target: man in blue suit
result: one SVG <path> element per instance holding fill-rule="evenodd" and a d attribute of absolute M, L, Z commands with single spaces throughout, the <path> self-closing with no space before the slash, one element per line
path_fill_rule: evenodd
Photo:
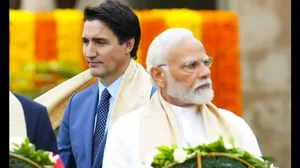
<path fill-rule="evenodd" d="M 57 154 L 58 152 L 56 137 L 51 124 L 46 107 L 36 102 L 31 99 L 26 97 L 19 94 L 13 93 L 13 94 L 19 101 L 20 102 L 23 109 L 26 126 L 27 136 L 32 144 L 34 144 L 37 150 L 40 149 L 47 150 L 45 151 L 50 151 Z"/>
<path fill-rule="evenodd" d="M 69 100 L 63 116 L 58 135 L 58 144 L 59 154 L 66 168 L 97 168 L 102 167 L 103 152 L 105 147 L 106 137 L 113 122 L 121 116 L 146 104 L 155 90 L 152 86 L 149 75 L 143 67 L 136 62 L 138 46 L 140 41 L 141 32 L 138 18 L 131 8 L 121 2 L 108 0 L 95 7 L 86 7 L 84 10 L 84 25 L 82 34 L 83 50 L 83 54 L 89 67 L 90 74 L 95 77 L 97 82 L 81 91 L 74 93 Z"/>

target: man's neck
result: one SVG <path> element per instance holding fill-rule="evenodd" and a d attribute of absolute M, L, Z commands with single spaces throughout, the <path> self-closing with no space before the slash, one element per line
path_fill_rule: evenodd
<path fill-rule="evenodd" d="M 105 86 L 107 87 L 109 86 L 116 80 L 125 73 L 130 63 L 131 59 L 126 63 L 124 63 L 122 67 L 119 67 L 118 71 L 113 74 L 109 74 L 106 76 L 98 77 L 99 81 Z"/>
<path fill-rule="evenodd" d="M 123 74 L 118 74 L 118 77 L 117 75 L 113 76 L 105 77 L 100 77 L 98 78 L 101 83 L 106 87 L 108 87 L 116 80 L 122 75 L 124 74 L 122 73 Z"/>

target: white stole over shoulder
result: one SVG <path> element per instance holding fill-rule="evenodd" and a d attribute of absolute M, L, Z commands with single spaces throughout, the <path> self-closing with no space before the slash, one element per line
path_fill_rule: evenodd
<path fill-rule="evenodd" d="M 10 102 L 9 111 L 9 136 L 12 137 L 16 137 L 25 138 L 27 137 L 26 120 L 25 122 L 24 112 L 22 106 L 20 102 L 14 94 L 10 91 L 9 92 L 9 98 Z"/>
<path fill-rule="evenodd" d="M 149 101 L 151 93 L 152 86 L 149 75 L 145 69 L 139 64 L 135 60 L 131 59 L 130 63 L 124 74 L 122 81 L 118 90 L 117 97 L 113 106 L 111 118 L 109 128 L 117 118 L 126 113 L 134 110 L 144 105 Z M 34 100 L 37 102 L 47 107 L 47 108 L 53 128 L 57 128 L 60 124 L 66 107 L 69 101 L 71 96 L 75 93 L 80 91 L 98 82 L 97 77 L 92 76 L 89 69 L 88 69 L 66 81 L 51 89 Z"/>
<path fill-rule="evenodd" d="M 177 144 L 179 146 L 184 146 L 184 142 L 182 140 L 181 133 L 178 124 L 174 115 L 173 114 L 172 109 L 169 103 L 165 101 L 160 92 L 161 91 L 156 91 L 149 103 L 141 109 L 139 109 L 143 111 L 141 118 L 140 125 L 140 159 L 143 160 L 146 158 L 146 155 L 158 146 L 165 145 L 169 145 L 173 143 Z M 242 147 L 241 137 L 236 130 L 233 124 L 228 123 L 226 119 L 220 114 L 218 108 L 211 103 L 198 105 L 199 112 L 201 112 L 203 117 L 205 130 L 207 135 L 207 138 L 211 140 L 217 140 L 219 136 L 223 136 L 224 140 L 228 140 L 232 135 L 234 138 L 236 147 Z"/>
<path fill-rule="evenodd" d="M 118 90 L 117 97 L 114 103 L 112 110 L 112 114 L 110 122 L 109 128 L 111 128 L 112 124 L 121 116 L 129 112 L 131 112 L 143 106 L 149 102 L 152 88 L 152 83 L 151 85 L 150 77 L 146 70 L 139 64 L 134 61 L 136 60 L 131 59 L 130 63 L 124 74 L 122 81 Z"/>
<path fill-rule="evenodd" d="M 67 80 L 53 88 L 36 98 L 33 100 L 45 106 L 47 109 L 50 119 L 53 128 L 55 129 L 60 126 L 61 120 L 62 120 L 65 109 L 70 99 L 70 98 L 74 93 L 79 92 L 84 89 L 85 89 L 90 86 L 97 83 L 97 81 L 98 81 L 96 77 L 92 76 L 89 69 L 87 69 L 79 74 Z"/>

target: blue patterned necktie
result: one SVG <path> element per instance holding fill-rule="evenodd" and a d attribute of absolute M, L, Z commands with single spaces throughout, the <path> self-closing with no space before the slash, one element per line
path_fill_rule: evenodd
<path fill-rule="evenodd" d="M 98 149 L 99 151 L 99 146 L 103 138 L 105 131 L 106 123 L 109 110 L 109 100 L 111 95 L 110 94 L 107 89 L 104 89 L 102 92 L 101 96 L 100 103 L 97 109 L 97 115 L 96 126 L 93 138 L 93 162 L 92 162 L 93 164 L 97 155 Z"/>

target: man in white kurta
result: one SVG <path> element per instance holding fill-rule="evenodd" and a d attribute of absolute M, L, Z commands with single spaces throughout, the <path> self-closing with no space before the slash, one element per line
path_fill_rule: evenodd
<path fill-rule="evenodd" d="M 172 142 L 184 147 L 188 143 L 194 146 L 201 144 L 206 141 L 212 141 L 217 139 L 222 135 L 226 141 L 233 135 L 235 142 L 235 146 L 244 149 L 256 156 L 262 155 L 255 135 L 247 123 L 242 118 L 227 110 L 218 108 L 211 102 L 213 95 L 212 82 L 210 78 L 210 68 L 213 59 L 206 54 L 203 44 L 193 36 L 192 32 L 186 29 L 180 28 L 172 28 L 163 32 L 154 39 L 149 48 L 147 58 L 147 69 L 150 75 L 152 81 L 159 89 L 153 96 L 148 104 L 130 113 L 123 116 L 116 121 L 109 132 L 103 160 L 103 168 L 133 168 L 142 167 L 142 164 L 155 148 L 162 145 L 170 145 Z"/>

